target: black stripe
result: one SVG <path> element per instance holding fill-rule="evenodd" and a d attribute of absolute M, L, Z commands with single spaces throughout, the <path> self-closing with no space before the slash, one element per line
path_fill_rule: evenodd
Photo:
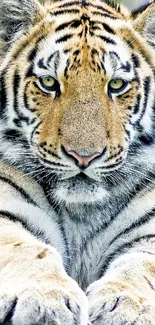
<path fill-rule="evenodd" d="M 33 64 L 31 64 L 28 69 L 26 73 L 25 77 L 28 78 L 32 76 L 36 76 L 35 75 L 33 71 Z"/>
<path fill-rule="evenodd" d="M 99 56 L 99 53 L 96 49 L 92 48 L 91 52 L 92 62 L 94 66 L 96 65 L 95 61 L 95 57 L 96 55 Z M 101 64 L 102 69 L 103 69 L 102 65 L 104 64 Z"/>
<path fill-rule="evenodd" d="M 63 4 L 60 5 L 60 7 L 57 7 L 61 9 L 62 8 L 69 7 L 77 5 L 81 5 L 81 1 L 73 1 L 71 2 L 67 2 Z"/>
<path fill-rule="evenodd" d="M 130 72 L 131 70 L 131 65 L 127 60 L 126 64 L 122 65 L 121 68 L 126 72 Z"/>
<path fill-rule="evenodd" d="M 66 251 L 65 254 L 65 258 L 67 262 L 66 264 L 66 268 L 65 268 L 67 272 L 68 273 L 69 273 L 70 263 L 69 257 L 70 257 L 69 249 L 68 240 L 67 241 L 68 236 L 66 235 L 65 228 L 63 224 L 64 224 L 63 217 L 61 221 L 60 215 L 59 217 L 59 227 L 62 234 L 65 246 Z"/>
<path fill-rule="evenodd" d="M 151 83 L 151 79 L 150 77 L 146 77 L 146 79 L 144 81 L 144 94 L 145 98 L 144 102 L 143 113 L 144 114 L 146 110 L 149 97 L 150 87 L 151 89 L 150 85 Z"/>
<path fill-rule="evenodd" d="M 20 216 L 18 214 L 14 214 L 7 211 L 1 210 L 0 211 L 0 218 L 5 218 L 13 222 L 13 223 L 17 222 L 21 224 L 23 227 L 25 229 L 31 233 L 31 234 L 39 239 L 41 239 L 42 237 L 42 239 L 46 244 L 50 244 L 50 240 L 45 239 L 46 237 L 46 235 L 44 231 L 39 229 L 36 229 L 33 231 L 30 225 L 30 228 L 28 224 L 26 221 L 22 220 L 22 215 L 20 219 Z"/>
<path fill-rule="evenodd" d="M 125 251 L 133 247 L 134 245 L 134 244 L 138 243 L 143 240 L 148 240 L 154 238 L 155 238 L 155 234 L 151 234 L 147 235 L 141 236 L 129 242 L 124 244 L 119 247 L 118 248 L 115 252 L 110 255 L 109 256 L 106 261 L 105 261 L 98 278 L 100 278 L 104 275 L 107 270 L 109 266 L 118 255 L 121 255 L 125 253 L 124 251 Z M 149 255 L 149 252 L 148 253 Z"/>
<path fill-rule="evenodd" d="M 1 75 L 0 78 L 0 116 L 2 117 L 4 114 L 6 109 L 7 101 L 6 89 L 5 80 L 6 75 L 7 71 L 8 70 L 4 70 Z"/>
<path fill-rule="evenodd" d="M 21 123 L 20 118 L 15 118 L 14 117 L 13 122 L 15 125 L 16 126 L 20 128 L 21 128 Z"/>
<path fill-rule="evenodd" d="M 90 241 L 91 243 L 102 231 L 106 231 L 113 221 L 117 219 L 118 216 L 125 207 L 128 207 L 131 202 L 139 192 L 140 193 L 146 186 L 145 180 L 144 180 L 140 183 L 142 184 L 137 184 L 130 194 L 130 195 L 128 194 L 125 198 L 125 195 L 122 197 L 117 198 L 117 202 L 115 198 L 115 205 L 116 207 L 118 203 L 118 209 L 116 213 L 113 208 L 112 210 L 111 208 L 110 213 L 111 217 L 110 221 L 105 223 L 104 220 L 104 211 L 105 211 L 110 208 L 108 207 L 112 204 L 107 203 L 107 207 L 106 204 L 103 209 L 103 212 L 101 212 L 103 215 L 103 224 L 95 231 L 86 238 L 85 239 L 81 252 L 82 255 L 84 251 L 87 250 L 87 244 L 88 246 Z M 148 185 L 148 180 L 147 183 L 147 187 L 151 182 Z"/>
<path fill-rule="evenodd" d="M 28 81 L 25 86 L 24 93 L 24 105 L 29 111 L 29 106 L 27 97 L 27 93 L 26 95 L 28 87 L 30 82 Z"/>
<path fill-rule="evenodd" d="M 117 58 L 120 62 L 121 60 L 119 56 L 118 53 L 117 53 L 114 51 L 109 51 L 110 56 L 115 56 L 113 57 Z"/>
<path fill-rule="evenodd" d="M 42 123 L 42 121 L 40 121 L 34 128 L 31 135 L 30 142 L 33 147 L 33 137 L 35 134 L 37 130 Z"/>
<path fill-rule="evenodd" d="M 131 132 L 124 127 L 125 132 L 127 135 L 127 142 L 129 138 L 130 140 Z"/>
<path fill-rule="evenodd" d="M 132 56 L 131 57 L 135 68 L 139 68 L 140 66 L 140 62 L 138 56 L 136 54 L 132 54 Z"/>
<path fill-rule="evenodd" d="M 56 43 L 65 42 L 69 39 L 73 37 L 75 35 L 71 34 L 67 34 L 67 35 L 61 37 L 56 40 Z"/>
<path fill-rule="evenodd" d="M 151 80 L 151 79 L 149 76 L 145 78 L 144 83 L 144 103 L 140 118 L 139 119 L 138 121 L 140 121 L 144 115 L 146 111 L 147 106 L 150 92 Z"/>
<path fill-rule="evenodd" d="M 58 54 L 59 56 L 59 51 L 56 51 L 54 52 L 48 57 L 47 62 L 48 67 L 49 66 L 51 61 L 56 54 Z"/>
<path fill-rule="evenodd" d="M 67 241 L 68 236 L 67 236 L 65 231 L 64 220 L 63 216 L 60 212 L 59 206 L 55 204 L 55 202 L 51 196 L 49 196 L 49 186 L 48 188 L 47 184 L 43 184 L 45 185 L 44 190 L 46 196 L 50 205 L 52 206 L 58 217 L 58 221 L 59 227 L 60 230 L 64 241 L 65 247 L 65 257 L 66 263 L 65 268 L 68 273 L 69 273 L 70 261 L 70 257 L 69 248 L 68 239 Z"/>
<path fill-rule="evenodd" d="M 67 10 L 61 10 L 54 12 L 52 12 L 52 15 L 56 16 L 66 14 L 74 14 L 79 13 L 79 10 L 75 9 L 69 9 Z"/>
<path fill-rule="evenodd" d="M 28 58 L 28 61 L 32 62 L 32 60 L 33 62 L 35 58 L 37 53 L 37 48 L 36 47 L 34 48 L 30 51 Z"/>
<path fill-rule="evenodd" d="M 93 5 L 91 2 L 90 7 L 96 8 L 94 9 L 100 10 L 110 15 L 112 15 L 112 12 L 109 10 L 103 7 L 98 5 Z M 94 13 L 94 12 L 93 11 L 93 13 Z"/>
<path fill-rule="evenodd" d="M 36 76 L 33 72 L 34 59 L 36 58 L 37 53 L 39 45 L 42 40 L 44 40 L 44 38 L 46 37 L 42 36 L 38 38 L 33 48 L 33 50 L 32 48 L 29 54 L 28 59 L 30 63 L 30 65 L 27 71 L 26 76 L 27 77 Z"/>
<path fill-rule="evenodd" d="M 40 160 L 52 166 L 52 165 L 62 167 L 64 167 L 64 166 L 63 164 L 56 162 L 52 161 L 54 162 L 52 162 L 42 157 L 40 157 Z M 65 167 L 69 167 L 70 166 L 66 166 Z M 54 156 L 54 155 L 53 154 L 53 156 Z"/>
<path fill-rule="evenodd" d="M 31 125 L 31 121 L 32 121 L 30 118 L 23 115 L 20 115 L 20 121 L 24 122 L 28 125 Z"/>
<path fill-rule="evenodd" d="M 148 213 L 141 217 L 141 219 L 132 223 L 130 226 L 121 232 L 115 237 L 114 238 L 110 243 L 109 246 L 111 245 L 122 236 L 127 234 L 129 233 L 136 228 L 138 228 L 142 226 L 143 225 L 144 225 L 153 218 L 155 218 L 155 208 L 153 209 L 152 210 L 152 211 Z"/>
<path fill-rule="evenodd" d="M 37 204 L 30 196 L 23 188 L 19 186 L 14 182 L 6 177 L 2 176 L 0 176 L 0 180 L 7 183 L 8 184 L 12 187 L 17 191 L 20 193 L 20 194 L 27 202 L 36 206 L 38 206 Z"/>
<path fill-rule="evenodd" d="M 146 253 L 150 255 L 154 255 L 155 257 L 155 253 L 151 252 L 141 249 L 140 248 L 139 252 Z"/>
<path fill-rule="evenodd" d="M 68 77 L 68 75 L 67 75 L 69 67 L 67 65 L 64 72 L 64 75 L 67 79 Z M 68 62 L 67 61 L 67 63 L 68 63 Z"/>
<path fill-rule="evenodd" d="M 91 31 L 91 32 L 94 31 L 92 32 L 97 31 L 102 31 L 101 27 L 97 25 L 94 24 L 96 23 L 90 23 Z"/>
<path fill-rule="evenodd" d="M 3 137 L 7 140 L 11 140 L 13 141 L 22 137 L 22 133 L 19 131 L 15 129 L 6 129 L 4 132 Z"/>
<path fill-rule="evenodd" d="M 14 314 L 18 299 L 16 297 L 12 303 L 11 309 L 5 318 L 4 322 L 0 324 L 3 325 L 9 325 L 10 324 L 10 320 L 11 320 Z"/>
<path fill-rule="evenodd" d="M 30 120 L 29 117 L 24 116 L 21 112 L 19 112 L 18 95 L 18 94 L 20 83 L 21 78 L 20 77 L 18 73 L 18 71 L 16 71 L 14 75 L 13 82 L 14 99 L 14 105 L 13 103 L 14 109 L 14 110 L 19 118 L 20 120 L 21 121 L 22 121 L 29 125 L 30 124 Z"/>
<path fill-rule="evenodd" d="M 97 35 L 97 37 L 98 37 L 104 41 L 105 42 L 109 44 L 111 44 L 116 45 L 117 43 L 112 39 L 102 35 Z"/>
<path fill-rule="evenodd" d="M 64 23 L 58 26 L 55 30 L 55 32 L 63 30 L 66 28 L 70 27 L 70 26 L 72 22 L 71 20 L 70 22 Z"/>
<path fill-rule="evenodd" d="M 81 50 L 76 50 L 72 53 L 74 54 L 72 55 L 77 57 L 79 55 L 80 51 Z"/>
<path fill-rule="evenodd" d="M 147 63 L 150 67 L 151 69 L 155 68 L 152 66 L 152 59 L 148 54 L 144 48 L 143 46 L 139 46 L 138 49 L 139 53 L 141 54 L 143 58 Z M 124 40 L 131 49 L 135 50 L 135 44 L 134 44 L 136 41 L 137 40 L 133 34 L 133 37 L 129 39 L 124 38 Z"/>
<path fill-rule="evenodd" d="M 63 30 L 66 28 L 70 27 L 71 28 L 77 28 L 81 25 L 81 21 L 79 20 L 72 20 L 72 21 L 65 23 L 62 24 L 58 26 L 55 30 L 55 32 Z"/>
<path fill-rule="evenodd" d="M 20 84 L 21 79 L 19 75 L 18 71 L 15 71 L 14 77 L 13 80 L 13 86 L 14 98 L 14 102 L 13 107 L 14 105 L 14 110 L 17 114 L 19 117 L 20 113 L 19 115 L 18 100 L 18 92 Z"/>
<path fill-rule="evenodd" d="M 136 103 L 134 107 L 133 114 L 137 114 L 139 112 L 141 104 L 141 100 L 142 98 L 141 94 L 138 94 Z"/>
<path fill-rule="evenodd" d="M 24 99 L 24 104 L 25 108 L 32 112 L 35 112 L 36 110 L 36 108 L 31 108 L 28 102 L 27 91 L 30 81 L 28 81 L 25 86 L 24 93 L 24 97 L 23 95 Z M 28 119 L 27 122 L 28 125 L 31 123 L 31 121 L 30 123 L 31 119 Z"/>
<path fill-rule="evenodd" d="M 105 17 L 109 18 L 114 20 L 118 18 L 112 15 L 113 14 L 109 15 L 111 14 L 102 13 L 95 11 L 91 12 L 93 13 L 93 15 Z"/>
<path fill-rule="evenodd" d="M 92 3 L 90 4 L 85 1 L 84 6 L 89 6 L 90 8 L 92 7 L 98 10 L 100 10 L 108 14 L 112 15 L 112 12 L 109 10 L 101 6 L 97 5 L 93 5 Z M 61 4 L 59 8 L 58 6 L 57 9 L 59 9 L 67 7 L 71 7 L 76 5 L 80 5 L 81 7 L 81 1 L 70 1 L 72 2 L 67 2 L 63 4 Z"/>
<path fill-rule="evenodd" d="M 120 162 L 119 162 L 115 164 L 111 164 L 108 166 L 103 167 L 99 167 L 97 168 L 103 171 L 106 171 L 108 168 L 110 170 L 123 163 L 122 162 L 121 160 Z M 109 158 L 105 161 L 110 161 L 111 158 L 114 158 L 112 157 Z M 124 150 L 119 151 L 121 152 Z M 116 157 L 118 155 L 117 153 Z"/>
<path fill-rule="evenodd" d="M 73 20 L 70 27 L 76 29 L 74 28 L 78 28 L 81 24 L 81 21 L 79 20 Z"/>
<path fill-rule="evenodd" d="M 114 34 L 115 34 L 114 30 L 109 26 L 105 23 L 102 23 L 103 28 L 109 33 Z"/>
<path fill-rule="evenodd" d="M 23 42 L 23 45 L 18 49 L 17 50 L 13 56 L 12 54 L 12 61 L 17 59 L 19 55 L 24 49 L 28 44 L 29 46 L 29 41 L 27 38 L 27 41 Z M 36 47 L 36 51 L 37 49 L 37 43 L 41 42 L 44 38 L 45 40 L 45 35 L 44 37 L 43 35 L 39 37 L 36 44 L 32 46 L 34 47 L 32 48 Z M 36 36 L 36 33 L 35 34 Z M 30 51 L 31 53 L 31 50 Z"/>
<path fill-rule="evenodd" d="M 149 277 L 144 276 L 144 278 L 148 284 L 150 288 L 154 291 L 155 291 L 155 288 L 151 281 L 147 278 Z"/>
<path fill-rule="evenodd" d="M 27 225 L 24 221 L 19 218 L 20 217 L 16 215 L 7 211 L 1 210 L 0 211 L 0 218 L 3 217 L 8 219 L 13 222 L 18 222 L 26 229 L 27 229 Z"/>
<path fill-rule="evenodd" d="M 44 58 L 43 58 L 39 60 L 37 64 L 39 68 L 47 70 L 48 69 L 46 65 L 44 63 Z"/>
<path fill-rule="evenodd" d="M 139 136 L 139 140 L 141 141 L 143 145 L 147 145 L 148 146 L 153 144 L 155 140 L 153 135 L 147 134 L 149 133 L 145 133 Z"/>

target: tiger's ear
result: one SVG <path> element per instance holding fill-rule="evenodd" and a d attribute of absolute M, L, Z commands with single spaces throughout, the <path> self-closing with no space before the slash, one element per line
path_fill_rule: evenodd
<path fill-rule="evenodd" d="M 43 8 L 39 3 L 37 0 L 0 0 L 0 54 L 1 56 L 4 51 L 7 51 L 11 43 L 17 39 L 23 34 L 27 31 L 28 27 L 34 24 L 35 24 L 36 20 L 42 19 L 41 18 L 41 14 L 43 17 Z"/>
<path fill-rule="evenodd" d="M 153 1 L 149 3 L 132 12 L 132 17 L 134 21 L 134 28 L 151 44 L 155 46 L 155 1 Z"/>

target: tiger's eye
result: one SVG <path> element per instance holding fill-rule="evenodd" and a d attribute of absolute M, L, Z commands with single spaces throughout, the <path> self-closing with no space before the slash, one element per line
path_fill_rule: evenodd
<path fill-rule="evenodd" d="M 109 84 L 109 89 L 110 87 L 111 91 L 117 91 L 122 89 L 125 85 L 126 84 L 124 80 L 120 79 L 115 79 L 111 80 Z"/>
<path fill-rule="evenodd" d="M 40 79 L 42 86 L 45 86 L 43 87 L 50 89 L 48 88 L 53 88 L 53 87 L 55 84 L 55 79 L 51 77 L 45 77 Z"/>
<path fill-rule="evenodd" d="M 50 94 L 50 93 L 54 92 L 55 96 L 55 98 L 59 97 L 60 95 L 60 85 L 57 79 L 54 78 L 50 76 L 46 76 L 48 77 L 40 77 L 38 81 L 39 81 L 38 83 L 38 87 L 43 91 Z"/>

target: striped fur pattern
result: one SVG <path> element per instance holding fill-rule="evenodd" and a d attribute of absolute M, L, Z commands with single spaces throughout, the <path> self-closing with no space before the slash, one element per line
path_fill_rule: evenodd
<path fill-rule="evenodd" d="M 111 325 L 116 324 L 155 325 L 155 314 L 155 116 L 155 1 L 132 13 L 122 6 L 108 1 L 95 0 L 59 0 L 47 1 L 44 6 L 33 0 L 1 0 L 0 11 L 0 96 L 1 100 L 0 111 L 0 295 L 0 324 L 11 325 L 57 324 L 62 325 Z M 121 82 L 122 86 L 111 88 L 114 83 Z M 89 164 L 85 164 L 89 157 L 94 157 Z M 84 163 L 79 164 L 76 157 Z"/>

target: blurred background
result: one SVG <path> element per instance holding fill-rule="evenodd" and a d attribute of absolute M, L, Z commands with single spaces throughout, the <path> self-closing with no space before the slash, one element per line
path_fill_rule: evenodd
<path fill-rule="evenodd" d="M 114 1 L 116 2 L 120 2 L 124 4 L 126 6 L 131 9 L 134 9 L 151 1 L 147 0 L 122 0 L 120 1 Z"/>
<path fill-rule="evenodd" d="M 123 5 L 125 5 L 130 9 L 134 9 L 138 7 L 139 6 L 143 5 L 149 2 L 149 0 L 117 0 L 119 1 L 115 0 L 113 1 L 118 2 L 125 4 Z M 45 2 L 47 0 L 40 0 L 41 2 Z"/>
<path fill-rule="evenodd" d="M 120 2 L 127 6 L 128 8 L 133 9 L 137 8 L 137 7 L 145 4 L 149 2 L 148 0 L 124 0 L 120 1 L 116 1 L 116 2 Z"/>

